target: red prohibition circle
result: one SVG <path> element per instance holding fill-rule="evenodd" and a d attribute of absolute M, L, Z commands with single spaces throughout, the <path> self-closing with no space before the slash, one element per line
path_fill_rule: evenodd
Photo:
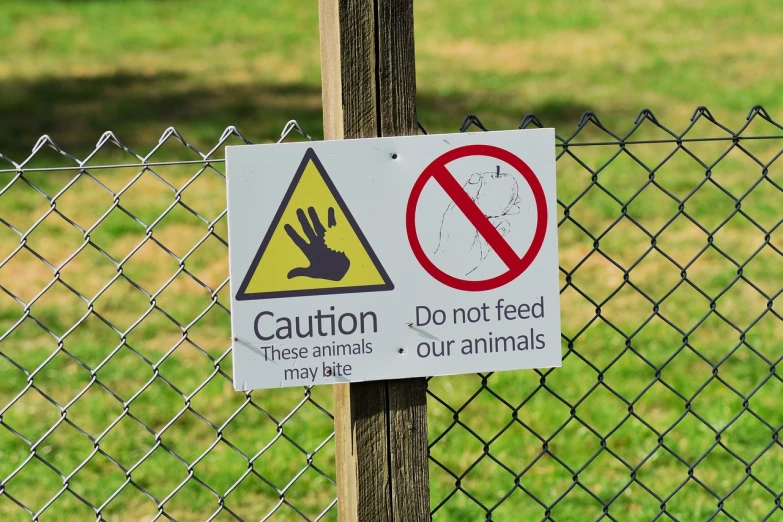
<path fill-rule="evenodd" d="M 432 161 L 423 171 L 413 185 L 406 209 L 406 228 L 409 241 L 414 255 L 424 269 L 439 282 L 456 289 L 466 291 L 484 291 L 498 288 L 514 280 L 530 266 L 542 247 L 546 232 L 548 215 L 544 191 L 536 175 L 524 161 L 509 151 L 491 145 L 468 145 L 450 150 Z M 503 239 L 508 254 L 502 257 L 509 270 L 494 277 L 483 280 L 468 280 L 458 278 L 444 272 L 431 261 L 420 244 L 415 225 L 415 218 L 417 206 L 424 187 L 430 179 L 437 181 L 452 200 L 456 197 L 468 198 L 461 187 L 446 169 L 448 163 L 467 156 L 487 156 L 503 161 L 510 165 L 520 173 L 532 190 L 536 207 L 537 222 L 531 245 L 521 258 L 513 253 L 513 261 L 509 259 L 513 250 Z M 488 220 L 481 214 L 482 218 L 489 224 Z M 460 207 L 464 214 L 466 209 Z M 462 194 L 456 192 L 457 187 Z"/>

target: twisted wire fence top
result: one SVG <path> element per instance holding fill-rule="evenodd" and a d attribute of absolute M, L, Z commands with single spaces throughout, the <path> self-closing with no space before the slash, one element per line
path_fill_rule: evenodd
<path fill-rule="evenodd" d="M 642 111 L 626 134 L 611 132 L 594 113 L 584 113 L 572 134 L 557 139 L 561 295 L 564 363 L 561 369 L 438 378 L 429 381 L 431 504 L 434 520 L 773 520 L 782 517 L 781 375 L 778 366 L 783 354 L 783 321 L 777 300 L 783 285 L 781 218 L 783 130 L 762 107 L 752 108 L 744 126 L 733 132 L 700 106 L 682 131 L 669 130 L 648 110 Z M 104 133 L 88 157 L 77 159 L 44 135 L 25 159 L 0 156 L 0 499 L 0 512 L 9 519 L 188 520 L 336 520 L 336 499 L 331 390 L 327 387 L 237 394 L 231 386 L 224 146 L 251 142 L 231 126 L 206 153 L 169 127 L 146 155 L 132 151 L 111 132 Z M 285 126 L 280 139 L 313 139 L 293 120 Z M 460 132 L 488 130 L 477 117 L 467 116 Z M 519 128 L 544 126 L 533 114 L 524 116 Z"/>

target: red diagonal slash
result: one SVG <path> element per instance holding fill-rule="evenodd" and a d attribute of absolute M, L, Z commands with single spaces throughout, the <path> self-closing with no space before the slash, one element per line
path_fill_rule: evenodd
<path fill-rule="evenodd" d="M 513 249 L 465 191 L 445 167 L 439 166 L 432 176 L 440 185 L 454 203 L 463 213 L 490 246 L 511 270 L 519 264 L 520 259 Z"/>

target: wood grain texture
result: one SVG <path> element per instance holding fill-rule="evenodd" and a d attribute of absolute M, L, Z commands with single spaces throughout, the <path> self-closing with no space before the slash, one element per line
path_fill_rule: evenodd
<path fill-rule="evenodd" d="M 340 139 L 376 137 L 378 128 L 376 102 L 375 18 L 374 0 L 319 0 L 323 101 L 325 139 Z"/>
<path fill-rule="evenodd" d="M 390 470 L 392 485 L 392 510 L 395 521 L 421 521 L 430 520 L 429 487 L 429 472 L 427 428 L 426 379 L 418 378 L 392 381 L 388 381 L 388 395 Z"/>
<path fill-rule="evenodd" d="M 429 520 L 429 488 L 427 432 L 426 383 L 425 378 L 335 385 L 334 392 L 338 494 L 338 514 L 340 522 L 423 522 Z M 336 139 L 417 134 L 415 63 L 413 31 L 413 0 L 319 0 L 324 121 L 325 139 Z"/>
<path fill-rule="evenodd" d="M 390 136 L 413 135 L 418 134 L 416 108 L 416 86 L 413 0 L 376 0 L 377 59 L 377 92 L 380 124 L 378 136 Z"/>
<path fill-rule="evenodd" d="M 319 0 L 319 26 L 322 82 L 322 96 L 324 131 L 324 139 L 342 139 L 344 134 L 342 120 L 343 120 L 341 75 L 340 36 L 339 6 L 337 0 Z"/>
<path fill-rule="evenodd" d="M 337 471 L 338 489 L 338 516 L 340 521 L 368 521 L 393 522 L 390 478 L 387 409 L 388 401 L 386 381 L 336 385 L 334 391 Z"/>

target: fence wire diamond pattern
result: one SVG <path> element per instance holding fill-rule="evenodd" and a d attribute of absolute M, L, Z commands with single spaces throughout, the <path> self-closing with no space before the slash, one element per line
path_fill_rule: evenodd
<path fill-rule="evenodd" d="M 571 136 L 558 138 L 559 233 L 564 362 L 560 369 L 430 379 L 429 406 L 432 507 L 433 520 L 780 520 L 783 458 L 780 360 L 783 355 L 783 317 L 776 303 L 783 286 L 781 217 L 783 130 L 761 107 L 753 108 L 742 128 L 733 132 L 700 107 L 680 134 L 663 126 L 649 110 L 642 111 L 626 135 L 613 134 L 593 113 L 584 114 Z M 224 161 L 223 146 L 250 142 L 231 126 L 205 154 L 170 127 L 147 155 L 136 154 L 108 131 L 84 160 L 76 159 L 44 135 L 21 164 L 1 154 L 0 229 L 0 505 L 0 513 L 11 520 L 270 520 L 337 520 L 331 390 L 327 387 L 236 394 L 231 387 Z M 311 138 L 294 122 L 288 122 L 280 139 Z M 468 116 L 459 131 L 487 131 L 480 119 Z M 526 115 L 520 128 L 543 126 L 535 115 Z"/>

